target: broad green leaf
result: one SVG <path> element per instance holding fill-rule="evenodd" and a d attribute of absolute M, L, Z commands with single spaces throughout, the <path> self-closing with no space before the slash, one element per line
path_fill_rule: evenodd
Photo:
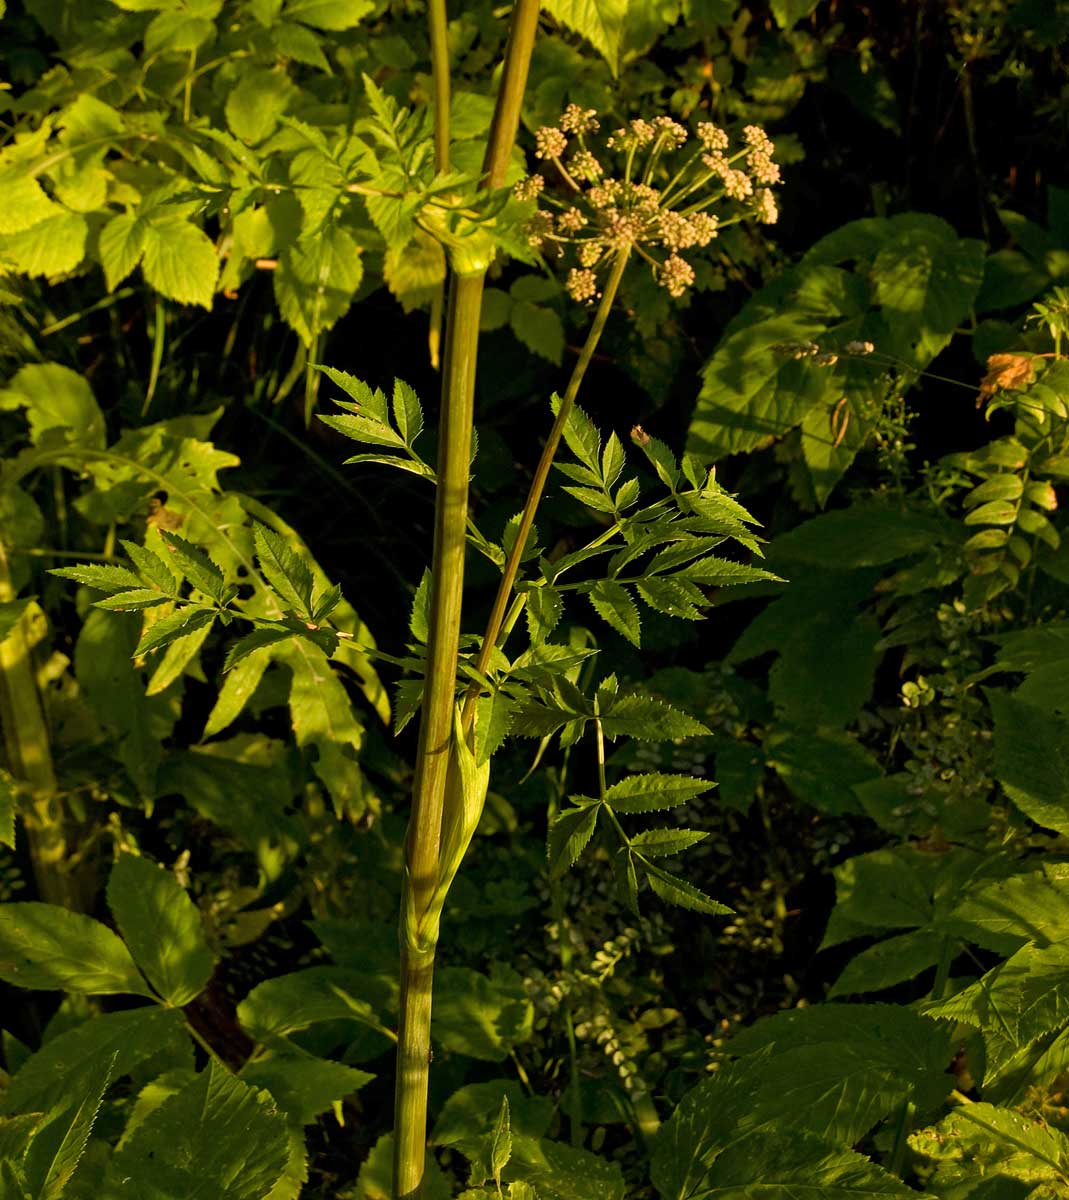
<path fill-rule="evenodd" d="M 770 8 L 781 29 L 789 30 L 801 20 L 809 16 L 817 6 L 820 0 L 771 0 Z"/>
<path fill-rule="evenodd" d="M 621 41 L 628 12 L 628 0 L 543 0 L 543 9 L 556 19 L 561 25 L 585 38 L 607 61 L 614 74 L 618 71 Z"/>
<path fill-rule="evenodd" d="M 870 1200 L 881 1196 L 891 1200 L 926 1200 L 925 1194 L 916 1191 L 863 1155 L 848 1149 L 832 1146 L 803 1132 L 787 1136 L 763 1133 L 746 1137 L 725 1147 L 710 1165 L 695 1196 L 718 1200 L 788 1200 L 810 1196 L 817 1200 Z"/>
<path fill-rule="evenodd" d="M 1046 1198 L 1064 1194 L 1069 1187 L 1069 1140 L 1060 1130 L 1032 1117 L 987 1103 L 969 1103 L 958 1107 L 937 1125 L 910 1135 L 910 1144 L 915 1152 L 928 1159 L 936 1167 L 932 1185 L 940 1188 L 967 1180 L 994 1176 L 1023 1181 L 1029 1190 L 1026 1194 Z"/>
<path fill-rule="evenodd" d="M 174 1007 L 182 1007 L 191 1002 L 205 987 L 214 969 L 214 957 L 204 936 L 199 910 L 172 874 L 142 857 L 131 854 L 121 854 L 112 869 L 107 888 L 108 905 L 135 960 L 158 993 Z"/>
<path fill-rule="evenodd" d="M 47 195 L 38 179 L 21 172 L 18 167 L 8 167 L 0 171 L 0 235 L 20 233 L 47 219 L 62 214 L 64 210 Z"/>
<path fill-rule="evenodd" d="M 908 1099 L 922 1109 L 937 1106 L 954 1085 L 946 1069 L 952 1049 L 951 1028 L 894 1005 L 827 1003 L 785 1012 L 760 1020 L 732 1039 L 728 1050 L 748 1057 L 741 1065 L 747 1073 L 744 1128 L 780 1133 L 795 1129 L 850 1146 Z"/>
<path fill-rule="evenodd" d="M 271 1106 L 265 1094 L 245 1085 L 214 1060 L 200 1076 L 158 1107 L 134 1131 L 114 1157 L 116 1199 L 178 1195 L 191 1200 L 263 1200 L 283 1174 L 290 1156 L 285 1118 Z"/>
<path fill-rule="evenodd" d="M 284 70 L 263 67 L 244 72 L 228 95 L 225 106 L 226 121 L 231 131 L 239 138 L 253 144 L 260 143 L 277 129 L 279 119 L 295 100 L 297 90 Z"/>
<path fill-rule="evenodd" d="M 175 575 L 168 562 L 152 549 L 127 541 L 121 541 L 123 546 L 143 580 L 169 595 L 178 595 L 180 581 Z"/>
<path fill-rule="evenodd" d="M 447 1050 L 485 1061 L 502 1062 L 515 1045 L 530 1038 L 533 1026 L 533 1008 L 518 976 L 492 977 L 463 967 L 443 967 L 435 972 L 432 1017 L 432 1038 Z"/>
<path fill-rule="evenodd" d="M 40 444 L 45 435 L 53 431 L 63 431 L 63 440 L 89 449 L 101 449 L 105 443 L 104 418 L 88 384 L 81 374 L 57 363 L 33 363 L 22 366 L 0 392 L 0 410 L 11 407 L 25 409 L 33 444 Z"/>
<path fill-rule="evenodd" d="M 513 304 L 509 316 L 511 328 L 518 340 L 532 352 L 558 366 L 563 356 L 565 341 L 564 329 L 559 314 L 550 308 L 521 301 Z"/>
<path fill-rule="evenodd" d="M 867 503 L 859 503 L 842 510 L 819 515 L 776 538 L 774 544 L 775 558 L 811 564 L 833 570 L 878 566 L 925 553 L 936 543 L 952 543 L 960 539 L 953 524 L 926 513 L 903 510 Z"/>
<path fill-rule="evenodd" d="M 216 30 L 211 19 L 180 10 L 160 12 L 150 23 L 144 34 L 144 49 L 149 54 L 180 53 L 190 53 L 214 37 Z M 208 10 L 221 8 L 221 3 L 211 3 Z"/>
<path fill-rule="evenodd" d="M 553 1106 L 546 1097 L 529 1095 L 515 1080 L 497 1079 L 464 1086 L 452 1094 L 442 1107 L 430 1136 L 431 1144 L 442 1146 L 456 1146 L 465 1150 L 475 1149 L 480 1141 L 492 1133 L 495 1122 L 494 1116 L 503 1098 L 508 1099 L 511 1131 L 539 1139 L 545 1134 L 553 1117 Z"/>
<path fill-rule="evenodd" d="M 766 742 L 766 761 L 797 798 L 822 811 L 837 815 L 860 812 L 860 806 L 852 788 L 882 775 L 879 764 L 861 744 L 847 733 L 832 729 L 797 729 L 782 726 L 769 736 Z"/>
<path fill-rule="evenodd" d="M 327 225 L 313 237 L 301 240 L 283 251 L 273 278 L 275 296 L 283 317 L 306 345 L 310 345 L 320 332 L 330 329 L 348 309 L 364 273 L 359 248 L 350 234 L 339 226 Z"/>
<path fill-rule="evenodd" d="M 0 905 L 0 979 L 24 988 L 47 990 L 63 990 L 84 994 L 131 994 L 152 997 L 151 992 L 122 941 L 107 927 L 87 916 L 40 902 L 21 902 Z"/>
<path fill-rule="evenodd" d="M 810 571 L 793 579 L 789 587 L 750 622 L 728 655 L 728 663 L 742 662 L 774 650 L 779 656 L 770 670 L 770 696 L 791 724 L 799 727 L 848 726 L 872 693 L 881 630 L 874 619 L 859 612 L 859 606 L 869 600 L 876 575 L 863 572 L 837 572 Z M 829 660 L 834 660 L 837 669 L 831 674 L 827 668 Z"/>
<path fill-rule="evenodd" d="M 214 244 L 204 232 L 185 218 L 177 215 L 155 216 L 145 224 L 142 267 L 146 281 L 164 297 L 185 304 L 194 304 L 210 309 L 219 271 L 219 262 Z"/>
<path fill-rule="evenodd" d="M 626 639 L 636 646 L 640 645 L 640 619 L 637 607 L 624 586 L 611 580 L 601 580 L 589 591 L 588 596 L 593 606 L 600 616 Z"/>
<path fill-rule="evenodd" d="M 605 801 L 618 812 L 635 813 L 667 809 L 681 805 L 717 785 L 713 781 L 699 779 L 689 776 L 658 773 L 632 775 L 611 785 L 605 792 Z"/>
<path fill-rule="evenodd" d="M 144 253 L 146 241 L 146 222 L 132 212 L 114 216 L 101 230 L 98 247 L 107 289 L 111 293 L 140 263 Z"/>
<path fill-rule="evenodd" d="M 1019 809 L 1039 825 L 1069 835 L 1069 718 L 1025 703 L 1001 691 L 989 690 L 987 695 L 995 720 L 995 773 L 1006 793 Z"/>
<path fill-rule="evenodd" d="M 360 1089 L 375 1077 L 371 1074 L 340 1063 L 315 1057 L 278 1054 L 257 1059 L 242 1071 L 242 1080 L 251 1086 L 268 1090 L 281 1110 L 303 1126 L 312 1123 L 316 1118 Z"/>
<path fill-rule="evenodd" d="M 925 1011 L 934 1016 L 960 1021 L 982 1030 L 986 1051 L 985 1085 L 996 1083 L 1011 1066 L 1018 1051 L 1065 1024 L 1069 1017 L 1069 943 L 1063 942 L 1040 948 L 1029 944 L 988 972 L 978 981 L 949 999 L 927 1004 Z"/>
<path fill-rule="evenodd" d="M 843 970 L 828 992 L 828 999 L 877 991 L 910 981 L 939 962 L 947 936 L 931 928 L 913 930 L 887 938 L 855 955 Z"/>
<path fill-rule="evenodd" d="M 213 610 L 196 605 L 185 605 L 168 616 L 162 618 L 146 628 L 134 652 L 134 657 L 140 658 L 149 653 L 160 649 L 207 626 L 211 625 L 216 615 Z"/>
<path fill-rule="evenodd" d="M 856 937 L 870 936 L 892 930 L 927 926 L 934 916 L 932 888 L 939 861 L 936 856 L 925 854 L 913 845 L 882 848 L 849 858 L 834 868 L 837 899 L 821 948 L 833 946 Z"/>
<path fill-rule="evenodd" d="M 84 257 L 88 231 L 88 223 L 85 217 L 76 213 L 63 210 L 19 232 L 0 236 L 0 256 L 9 260 L 19 272 L 34 277 L 44 276 L 52 279 L 72 271 L 80 265 Z"/>
<path fill-rule="evenodd" d="M 313 582 L 311 573 L 307 566 L 280 535 L 264 526 L 257 524 L 254 529 L 254 541 L 260 568 L 269 583 L 288 606 L 295 610 L 302 617 L 310 616 Z"/>
<path fill-rule="evenodd" d="M 192 1053 L 182 1014 L 176 1010 L 153 1006 L 96 1016 L 50 1039 L 20 1067 L 0 1097 L 0 1113 L 42 1111 L 67 1098 L 79 1079 L 94 1079 L 104 1076 L 114 1060 L 113 1078 L 120 1079 L 140 1064 L 162 1053 L 178 1056 L 185 1052 L 192 1066 Z"/>
<path fill-rule="evenodd" d="M 302 22 L 315 28 L 330 31 L 339 31 L 349 29 L 358 24 L 363 18 L 374 10 L 374 3 L 370 0 L 288 0 L 283 12 L 286 18 Z"/>
<path fill-rule="evenodd" d="M 331 797 L 336 813 L 357 817 L 364 812 L 366 805 L 364 780 L 356 756 L 363 742 L 364 730 L 354 711 L 350 698 L 323 651 L 302 639 L 279 646 L 273 653 L 274 660 L 289 667 L 291 674 L 289 708 L 297 745 L 303 748 L 315 748 L 316 754 L 313 769 Z"/>
<path fill-rule="evenodd" d="M 91 1077 L 83 1075 L 73 1090 L 74 1094 L 58 1112 L 52 1111 L 36 1131 L 23 1163 L 23 1169 L 28 1183 L 37 1200 L 58 1200 L 82 1158 L 105 1093 L 111 1081 L 114 1058 L 104 1071 Z"/>
<path fill-rule="evenodd" d="M 378 1029 L 382 1027 L 371 1005 L 359 995 L 365 988 L 367 980 L 360 973 L 339 967 L 315 967 L 266 980 L 255 987 L 238 1006 L 238 1018 L 248 1034 L 259 1042 L 269 1042 L 321 1022 L 339 1020 L 352 1021 Z"/>
<path fill-rule="evenodd" d="M 954 908 L 952 921 L 970 939 L 987 948 L 1010 954 L 1029 941 L 1042 947 L 1051 943 L 1069 940 L 1069 875 L 1063 864 L 1045 864 L 1042 870 L 992 881 L 969 891 Z"/>
<path fill-rule="evenodd" d="M 546 1139 L 538 1139 L 516 1131 L 513 1135 L 512 1155 L 502 1174 L 505 1180 L 527 1184 L 540 1200 L 625 1200 L 625 1183 L 619 1166 L 585 1150 L 568 1146 Z"/>
<path fill-rule="evenodd" d="M 597 821 L 600 805 L 590 804 L 578 809 L 569 809 L 560 814 L 550 827 L 547 840 L 547 858 L 551 873 L 558 874 L 570 869 L 575 864 L 592 837 Z"/>

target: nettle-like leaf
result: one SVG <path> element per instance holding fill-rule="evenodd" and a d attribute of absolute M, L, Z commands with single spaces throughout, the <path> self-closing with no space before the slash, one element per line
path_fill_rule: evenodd
<path fill-rule="evenodd" d="M 244 1084 L 213 1060 L 208 1069 L 162 1104 L 132 1131 L 112 1160 L 111 1184 L 117 1197 L 138 1196 L 146 1190 L 162 1190 L 165 1194 L 192 1195 L 207 1188 L 221 1200 L 262 1200 L 282 1176 L 290 1156 L 285 1119 L 271 1104 L 266 1094 Z"/>
<path fill-rule="evenodd" d="M 990 1086 L 1002 1079 L 1016 1066 L 1018 1054 L 1046 1035 L 1064 1028 L 1069 1020 L 1069 989 L 1065 987 L 1069 974 L 1069 943 L 1059 942 L 1044 947 L 1028 944 L 953 997 L 928 1004 L 924 1010 L 934 1016 L 961 1021 L 982 1031 L 986 1052 L 985 1085 Z"/>
<path fill-rule="evenodd" d="M 935 1126 L 912 1134 L 910 1146 L 934 1167 L 933 1185 L 943 1194 L 944 1188 L 966 1186 L 972 1181 L 999 1179 L 1020 1182 L 1024 1190 L 1011 1193 L 1052 1200 L 1069 1189 L 1069 1140 L 1062 1131 L 1030 1116 L 986 1103 L 969 1103 L 961 1106 Z"/>

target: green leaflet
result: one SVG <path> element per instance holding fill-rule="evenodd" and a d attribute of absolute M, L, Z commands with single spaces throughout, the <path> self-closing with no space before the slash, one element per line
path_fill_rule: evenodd
<path fill-rule="evenodd" d="M 53 1109 L 36 1129 L 23 1161 L 23 1171 L 33 1195 L 42 1200 L 58 1200 L 75 1171 L 84 1152 L 105 1093 L 111 1081 L 115 1060 L 114 1056 L 104 1071 L 92 1077 L 82 1076 L 83 1085 L 58 1112 Z"/>
<path fill-rule="evenodd" d="M 371 1074 L 340 1063 L 317 1058 L 282 1053 L 261 1058 L 242 1072 L 242 1080 L 251 1086 L 264 1089 L 271 1094 L 278 1106 L 294 1120 L 303 1125 L 311 1124 L 320 1115 L 358 1090 L 374 1078 Z"/>
<path fill-rule="evenodd" d="M 341 1020 L 355 1022 L 378 1030 L 382 1027 L 372 1007 L 362 996 L 368 983 L 362 974 L 343 967 L 316 967 L 269 979 L 252 990 L 238 1007 L 238 1016 L 243 1028 L 258 1041 L 267 1042 L 282 1038 L 320 1022 Z"/>
<path fill-rule="evenodd" d="M 1069 832 L 1069 718 L 1039 708 L 1001 692 L 992 690 L 987 693 L 995 719 L 995 751 L 997 776 L 1007 794 L 1024 813 L 1038 824 L 1061 833 Z"/>
<path fill-rule="evenodd" d="M 108 904 L 131 952 L 154 988 L 171 1006 L 182 1007 L 194 999 L 206 985 L 214 969 L 215 960 L 202 931 L 200 913 L 172 874 L 138 856 L 123 854 L 112 869 L 107 888 Z"/>
<path fill-rule="evenodd" d="M 627 0 L 546 0 L 545 10 L 563 25 L 588 40 L 595 49 L 604 57 L 615 74 L 618 70 L 620 49 L 628 10 Z"/>
<path fill-rule="evenodd" d="M 152 994 L 124 943 L 104 925 L 86 916 L 38 901 L 0 905 L 0 978 L 22 987 L 49 990 L 64 990 L 85 994 L 134 994 L 152 998 Z"/>

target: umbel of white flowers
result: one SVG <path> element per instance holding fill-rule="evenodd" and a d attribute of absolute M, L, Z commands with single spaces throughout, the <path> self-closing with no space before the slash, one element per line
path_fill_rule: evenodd
<path fill-rule="evenodd" d="M 598 296 L 597 270 L 623 248 L 631 247 L 650 264 L 656 279 L 673 297 L 681 297 L 694 282 L 695 272 L 685 252 L 707 247 L 725 226 L 750 218 L 769 225 L 777 220 L 778 212 L 771 188 L 780 181 L 780 169 L 773 159 L 774 145 L 760 126 L 748 125 L 742 130 L 742 145 L 730 152 L 730 138 L 724 130 L 709 122 L 699 123 L 695 134 L 669 116 L 633 120 L 604 139 L 599 156 L 593 147 L 600 127 L 595 110 L 571 104 L 555 126 L 545 126 L 536 131 L 536 156 L 554 166 L 557 186 L 550 189 L 543 174 L 532 174 L 514 186 L 517 197 L 538 204 L 526 229 L 531 245 L 573 254 L 578 264 L 570 269 L 566 287 L 573 299 L 591 304 Z"/>

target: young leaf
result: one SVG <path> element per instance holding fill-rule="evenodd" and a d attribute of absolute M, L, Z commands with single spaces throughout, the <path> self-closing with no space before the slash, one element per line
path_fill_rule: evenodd
<path fill-rule="evenodd" d="M 170 602 L 170 598 L 155 589 L 136 588 L 120 592 L 96 602 L 95 607 L 108 611 L 129 612 L 138 611 L 153 607 Z"/>
<path fill-rule="evenodd" d="M 414 597 L 408 624 L 409 630 L 416 641 L 421 644 L 426 644 L 429 634 L 430 606 L 430 594 L 432 583 L 431 571 L 425 569 Z"/>
<path fill-rule="evenodd" d="M 564 426 L 563 437 L 568 447 L 580 462 L 601 479 L 600 465 L 601 439 L 596 427 L 587 414 L 577 405 L 573 405 Z M 558 414 L 562 401 L 555 393 L 551 402 L 554 415 Z"/>
<path fill-rule="evenodd" d="M 224 663 L 224 672 L 228 673 L 232 671 L 258 650 L 295 637 L 296 633 L 292 628 L 279 624 L 258 626 L 242 637 L 229 648 Z M 270 658 L 265 656 L 259 669 L 261 676 Z"/>
<path fill-rule="evenodd" d="M 220 569 L 203 550 L 173 532 L 161 530 L 161 536 L 173 554 L 175 563 L 193 586 L 218 603 L 222 601 L 224 586 L 224 578 Z"/>
<path fill-rule="evenodd" d="M 77 566 L 50 569 L 49 573 L 111 594 L 126 589 L 142 589 L 142 581 L 132 572 L 123 566 L 108 564 L 86 564 Z"/>
<path fill-rule="evenodd" d="M 710 835 L 706 832 L 683 829 L 661 829 L 640 832 L 632 838 L 631 845 L 641 856 L 664 857 L 676 855 Z"/>
<path fill-rule="evenodd" d="M 421 405 L 413 389 L 405 382 L 395 378 L 392 405 L 395 425 L 406 445 L 411 446 L 423 429 L 423 414 Z"/>
<path fill-rule="evenodd" d="M 714 900 L 699 889 L 679 878 L 648 863 L 643 863 L 644 869 L 652 890 L 665 902 L 710 915 L 729 914 L 735 910 Z"/>
<path fill-rule="evenodd" d="M 618 812 L 635 813 L 666 809 L 679 806 L 715 786 L 715 782 L 682 775 L 652 773 L 629 776 L 607 788 L 605 798 L 607 803 Z"/>
<path fill-rule="evenodd" d="M 285 603 L 304 619 L 311 619 L 311 597 L 313 585 L 312 575 L 307 565 L 290 547 L 282 536 L 258 522 L 254 528 L 254 542 L 260 568 L 268 582 Z"/>
<path fill-rule="evenodd" d="M 490 1167 L 496 1185 L 500 1190 L 501 1182 L 501 1173 L 510 1160 L 512 1152 L 512 1138 L 508 1100 L 507 1095 L 502 1097 L 501 1108 L 491 1136 L 489 1157 Z"/>
<path fill-rule="evenodd" d="M 559 874 L 573 867 L 592 837 L 597 822 L 600 806 L 596 803 L 575 809 L 569 809 L 559 815 L 550 828 L 547 841 L 547 857 L 551 873 Z"/>
<path fill-rule="evenodd" d="M 600 580 L 588 594 L 590 601 L 597 612 L 618 632 L 635 646 L 640 645 L 640 621 L 638 609 L 623 585 L 610 580 Z"/>
<path fill-rule="evenodd" d="M 172 598 L 177 598 L 181 580 L 176 578 L 169 564 L 160 556 L 149 548 L 132 542 L 123 540 L 121 544 L 133 562 L 143 580 Z"/>
<path fill-rule="evenodd" d="M 204 937 L 200 912 L 172 874 L 142 857 L 123 853 L 112 868 L 107 888 L 108 905 L 135 960 L 160 996 L 175 1007 L 182 1007 L 191 1002 L 205 987 L 214 969 L 214 957 Z"/>
<path fill-rule="evenodd" d="M 152 998 L 153 994 L 138 970 L 126 946 L 109 928 L 87 916 L 45 903 L 21 902 L 0 905 L 0 979 L 24 988 L 47 990 L 64 990 L 82 994 L 133 994 Z"/>
<path fill-rule="evenodd" d="M 82 1076 L 72 1098 L 56 1113 L 50 1114 L 36 1132 L 25 1157 L 23 1167 L 27 1182 L 37 1200 L 59 1200 L 84 1153 L 105 1092 L 111 1081 L 115 1056 L 103 1071 L 92 1076 Z"/>
<path fill-rule="evenodd" d="M 256 690 L 270 661 L 270 655 L 254 653 L 258 646 L 230 664 L 214 705 L 207 719 L 201 740 L 206 740 L 223 731 L 238 717 Z"/>
<path fill-rule="evenodd" d="M 164 691 L 183 674 L 196 657 L 211 631 L 211 625 L 206 625 L 170 643 L 167 647 L 151 677 L 145 691 L 146 696 L 156 695 Z"/>

